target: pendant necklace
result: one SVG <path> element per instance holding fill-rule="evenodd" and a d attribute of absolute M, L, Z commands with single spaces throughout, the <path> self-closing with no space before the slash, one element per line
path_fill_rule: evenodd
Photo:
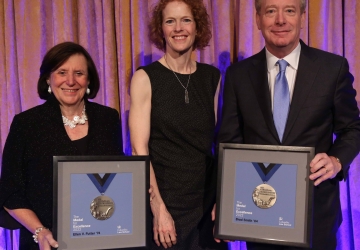
<path fill-rule="evenodd" d="M 177 79 L 178 81 L 184 89 L 185 91 L 185 103 L 188 104 L 189 104 L 189 97 L 187 88 L 188 88 L 191 75 L 191 62 L 190 65 L 190 72 L 186 87 L 184 85 L 179 79 L 177 75 L 171 68 L 168 63 L 166 59 L 166 55 L 164 55 L 164 58 L 166 63 L 169 68 L 173 73 Z"/>

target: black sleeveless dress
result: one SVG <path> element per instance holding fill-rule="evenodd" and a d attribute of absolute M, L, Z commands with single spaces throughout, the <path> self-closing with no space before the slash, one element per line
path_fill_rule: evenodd
<path fill-rule="evenodd" d="M 177 236 L 177 244 L 169 249 L 181 249 L 186 250 L 197 249 L 227 249 L 225 244 L 218 244 L 213 240 L 211 216 L 211 210 L 215 200 L 215 165 L 213 164 L 212 147 L 214 140 L 215 126 L 214 97 L 220 77 L 220 73 L 218 69 L 210 65 L 197 63 L 197 69 L 191 76 L 188 87 L 189 103 L 185 103 L 185 91 L 171 70 L 170 70 L 157 61 L 142 68 L 150 78 L 152 91 L 151 125 L 149 145 L 149 152 L 161 195 L 168 210 L 174 219 Z M 185 87 L 187 85 L 189 74 L 176 74 Z M 152 241 L 153 245 L 151 249 L 162 249 L 162 245 L 160 248 Z"/>

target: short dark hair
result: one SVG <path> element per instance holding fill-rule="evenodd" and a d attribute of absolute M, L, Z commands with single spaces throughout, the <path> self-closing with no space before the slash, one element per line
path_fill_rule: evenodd
<path fill-rule="evenodd" d="M 262 0 L 255 0 L 255 5 L 256 11 L 259 15 L 261 8 L 261 4 Z M 306 0 L 300 0 L 300 8 L 301 14 L 305 12 L 306 6 Z"/>
<path fill-rule="evenodd" d="M 193 46 L 193 50 L 198 49 L 204 49 L 208 44 L 212 36 L 211 31 L 211 25 L 210 18 L 206 10 L 206 8 L 202 0 L 160 0 L 153 9 L 152 14 L 151 20 L 149 24 L 149 38 L 154 45 L 160 50 L 165 51 L 166 47 L 165 40 L 163 34 L 162 26 L 163 18 L 163 11 L 168 3 L 174 1 L 178 1 L 183 2 L 188 5 L 191 11 L 195 21 L 197 34 L 196 33 L 195 41 Z"/>
<path fill-rule="evenodd" d="M 54 46 L 47 52 L 42 61 L 40 69 L 40 74 L 37 86 L 38 94 L 41 99 L 47 100 L 51 96 L 48 92 L 48 88 L 47 79 L 49 79 L 51 73 L 56 70 L 72 56 L 76 54 L 83 55 L 86 59 L 87 63 L 88 75 L 88 79 L 89 83 L 88 87 L 90 90 L 90 94 L 85 96 L 84 98 L 92 99 L 96 97 L 100 86 L 100 82 L 97 70 L 95 64 L 87 50 L 80 45 L 76 43 L 72 42 L 64 42 Z"/>

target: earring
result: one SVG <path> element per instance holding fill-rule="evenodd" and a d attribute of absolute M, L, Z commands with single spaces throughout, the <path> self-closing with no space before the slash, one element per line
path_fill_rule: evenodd
<path fill-rule="evenodd" d="M 90 90 L 91 89 L 87 88 L 86 93 L 88 96 L 90 94 Z"/>
<path fill-rule="evenodd" d="M 51 94 L 52 92 L 50 85 L 48 88 L 48 93 Z"/>

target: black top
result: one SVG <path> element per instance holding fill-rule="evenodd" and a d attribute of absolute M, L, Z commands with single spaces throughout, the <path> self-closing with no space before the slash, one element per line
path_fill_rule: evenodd
<path fill-rule="evenodd" d="M 86 155 L 87 149 L 88 140 L 88 136 L 87 135 L 84 137 L 73 141 L 73 143 L 77 148 L 79 151 L 81 155 Z"/>
<path fill-rule="evenodd" d="M 207 217 L 206 221 L 211 222 L 208 212 L 212 209 L 215 185 L 213 181 L 214 166 L 212 164 L 212 144 L 214 140 L 215 125 L 214 98 L 220 77 L 220 73 L 218 69 L 210 65 L 198 63 L 196 71 L 191 75 L 188 87 L 189 103 L 185 103 L 185 90 L 178 81 L 173 72 L 157 61 L 147 66 L 141 68 L 146 72 L 150 79 L 152 91 L 151 110 L 151 129 L 149 143 L 149 152 L 161 195 L 168 209 L 174 220 L 178 240 L 174 249 L 203 249 L 200 247 L 213 243 L 212 227 L 204 224 L 204 213 Z M 189 78 L 189 74 L 176 74 L 185 87 Z M 207 231 L 204 237 L 200 237 L 201 231 L 205 226 Z M 154 244 L 153 249 L 159 249 Z"/>
<path fill-rule="evenodd" d="M 0 208 L 4 206 L 10 209 L 27 208 L 33 210 L 45 227 L 52 228 L 52 201 L 53 192 L 52 188 L 53 184 L 53 156 L 68 155 L 81 155 L 82 153 L 70 139 L 67 134 L 62 121 L 62 117 L 59 104 L 55 98 L 52 98 L 43 104 L 23 112 L 15 116 L 11 125 L 9 134 L 6 141 L 3 154 L 0 184 Z M 86 111 L 88 118 L 89 126 L 87 138 L 87 146 L 86 155 L 118 155 L 123 154 L 120 121 L 118 112 L 114 109 L 90 102 L 86 101 Z M 23 228 L 20 234 L 20 246 L 24 249 L 38 249 L 31 236 L 32 234 Z"/>

